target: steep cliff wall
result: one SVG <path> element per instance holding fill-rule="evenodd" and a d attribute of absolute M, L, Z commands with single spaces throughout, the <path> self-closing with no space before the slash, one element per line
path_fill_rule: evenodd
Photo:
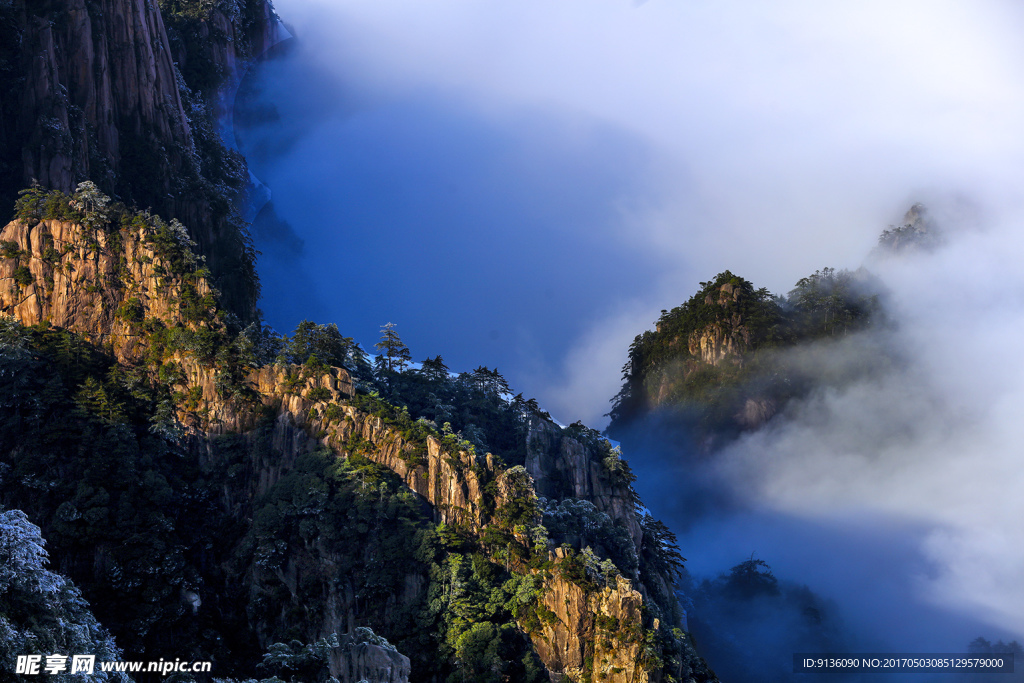
<path fill-rule="evenodd" d="M 626 528 L 635 546 L 639 549 L 643 537 L 636 512 L 635 495 L 630 489 L 628 481 L 615 481 L 613 474 L 595 452 L 593 447 L 574 438 L 549 420 L 536 419 L 526 435 L 527 455 L 525 467 L 536 483 L 538 495 L 553 499 L 572 498 L 593 502 L 598 511 L 608 514 L 616 523 Z"/>
<path fill-rule="evenodd" d="M 179 39 L 173 49 L 159 6 L 149 0 L 16 0 L 0 7 L 0 201 L 12 201 L 18 190 L 36 182 L 45 187 L 70 192 L 82 181 L 92 180 L 109 194 L 183 222 L 190 231 L 225 296 L 225 303 L 243 317 L 252 315 L 258 288 L 245 228 L 233 211 L 232 200 L 249 179 L 243 158 L 222 146 L 213 121 L 218 113 L 203 102 L 217 99 L 217 86 L 266 43 L 274 40 L 278 22 L 266 0 L 247 2 L 245 19 L 214 10 L 206 21 L 192 15 L 189 23 L 176 18 L 176 35 L 189 34 L 188 53 Z M 194 74 L 205 73 L 209 92 L 190 91 L 175 64 L 175 59 L 192 64 Z M 207 29 L 210 40 L 202 40 L 202 29 Z"/>
<path fill-rule="evenodd" d="M 77 223 L 51 219 L 32 224 L 22 221 L 10 222 L 0 232 L 5 257 L 0 262 L 0 312 L 16 318 L 26 325 L 46 323 L 80 333 L 97 345 L 107 346 L 121 362 L 139 361 L 148 349 L 141 323 L 146 319 L 156 319 L 171 327 L 189 323 L 181 303 L 193 297 L 210 312 L 216 305 L 212 289 L 204 277 L 173 277 L 170 261 L 155 247 L 156 229 L 151 225 L 142 224 L 115 232 L 89 229 Z"/>
<path fill-rule="evenodd" d="M 163 11 L 175 63 L 189 87 L 217 103 L 219 119 L 227 112 L 239 81 L 251 64 L 288 35 L 268 0 L 244 0 L 240 2 L 202 3 L 161 0 L 160 5 Z"/>
<path fill-rule="evenodd" d="M 20 189 L 34 180 L 47 187 L 69 191 L 81 180 L 112 181 L 124 164 L 125 158 L 143 151 L 137 147 L 158 150 L 167 167 L 162 175 L 137 180 L 156 184 L 149 190 L 155 195 L 172 194 L 176 177 L 188 175 L 193 139 L 182 100 L 162 18 L 156 6 L 144 0 L 64 0 L 60 2 L 19 2 L 7 9 L 8 19 L 17 23 L 20 41 L 4 48 L 19 66 L 23 77 L 17 99 L 5 101 L 5 118 L 0 153 L 6 158 L 20 158 L 20 168 L 11 168 L 7 182 Z"/>
<path fill-rule="evenodd" d="M 644 602 L 640 593 L 634 590 L 630 581 L 618 576 L 615 585 L 589 591 L 565 578 L 551 581 L 542 601 L 543 606 L 556 616 L 545 623 L 542 632 L 534 637 L 534 642 L 541 657 L 552 671 L 560 673 L 570 680 L 580 680 L 586 676 L 626 683 L 647 683 L 651 674 L 640 665 L 644 643 L 642 607 Z M 558 548 L 553 554 L 555 560 L 565 560 L 566 551 Z"/>

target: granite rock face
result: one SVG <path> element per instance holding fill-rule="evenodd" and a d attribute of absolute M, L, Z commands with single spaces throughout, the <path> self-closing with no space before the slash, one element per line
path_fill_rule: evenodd
<path fill-rule="evenodd" d="M 174 50 L 157 0 L 14 0 L 0 7 L 0 196 L 9 202 L 17 191 L 34 183 L 71 193 L 84 180 L 92 180 L 106 193 L 186 224 L 235 311 L 248 318 L 254 309 L 254 293 L 233 289 L 242 282 L 238 262 L 246 259 L 244 238 L 231 214 L 232 197 L 244 189 L 248 176 L 243 158 L 220 147 L 219 135 L 211 128 L 203 99 L 212 100 L 215 116 L 224 109 L 222 92 L 191 93 L 175 62 L 198 62 L 231 92 L 243 65 L 279 38 L 280 25 L 267 0 L 248 0 L 248 22 L 213 11 L 198 27 L 209 32 L 209 41 L 192 40 L 188 54 L 179 41 Z"/>
<path fill-rule="evenodd" d="M 359 628 L 341 638 L 339 647 L 333 648 L 329 656 L 329 666 L 331 675 L 338 679 L 339 683 L 408 683 L 410 672 L 410 659 L 399 652 L 385 640 L 367 628 Z"/>
<path fill-rule="evenodd" d="M 69 0 L 47 3 L 21 1 L 15 2 L 13 12 L 21 28 L 20 52 L 25 82 L 13 128 L 5 138 L 5 157 L 20 153 L 22 186 L 34 179 L 44 186 L 69 191 L 81 180 L 118 172 L 125 157 L 133 153 L 132 145 L 162 145 L 170 165 L 155 189 L 170 194 L 175 175 L 181 174 L 193 144 L 162 17 L 155 4 L 144 0 Z"/>
<path fill-rule="evenodd" d="M 587 500 L 593 503 L 598 511 L 606 513 L 614 520 L 626 528 L 638 549 L 641 541 L 641 531 L 632 495 L 627 485 L 613 481 L 603 464 L 590 447 L 571 437 L 551 421 L 539 419 L 532 424 L 527 434 L 527 452 L 526 469 L 534 480 L 538 495 L 554 499 L 567 497 Z"/>
<path fill-rule="evenodd" d="M 20 220 L 11 222 L 0 231 L 0 241 L 5 251 L 0 256 L 0 313 L 16 318 L 26 325 L 45 323 L 79 333 L 99 346 L 108 346 L 120 362 L 136 362 L 145 352 L 140 326 L 117 312 L 130 300 L 137 301 L 139 308 L 130 317 L 139 319 L 156 318 L 170 326 L 186 323 L 179 303 L 187 283 L 181 278 L 168 275 L 169 265 L 149 243 L 149 235 L 145 229 L 121 230 L 114 239 L 106 230 L 92 230 L 80 224 L 55 220 L 44 220 L 34 224 Z M 214 294 L 213 289 L 203 277 L 190 284 L 199 297 Z"/>
<path fill-rule="evenodd" d="M 552 580 L 543 598 L 543 605 L 555 614 L 555 619 L 545 624 L 541 633 L 533 635 L 533 642 L 542 660 L 561 680 L 581 680 L 589 664 L 596 679 L 634 683 L 647 682 L 651 675 L 640 664 L 643 639 L 641 630 L 643 598 L 628 579 L 618 576 L 616 586 L 589 591 L 572 582 L 559 578 Z M 551 556 L 556 563 L 566 557 L 564 549 L 556 549 Z"/>

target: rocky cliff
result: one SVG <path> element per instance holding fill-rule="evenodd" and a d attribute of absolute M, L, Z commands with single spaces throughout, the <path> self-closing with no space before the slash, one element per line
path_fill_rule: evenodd
<path fill-rule="evenodd" d="M 706 282 L 685 304 L 663 311 L 653 330 L 638 335 L 629 349 L 629 360 L 624 369 L 624 384 L 611 412 L 610 433 L 623 435 L 631 423 L 657 415 L 668 426 L 690 435 L 702 450 L 741 432 L 762 427 L 793 397 L 806 393 L 816 380 L 797 360 L 799 347 L 836 342 L 874 325 L 885 324 L 878 301 L 883 289 L 876 278 L 863 268 L 851 272 L 825 268 L 799 280 L 787 296 L 777 296 L 727 271 Z M 928 235 L 923 210 L 916 208 L 908 213 L 905 227 L 884 233 L 880 243 L 901 243 L 916 235 Z"/>
<path fill-rule="evenodd" d="M 189 322 L 182 303 L 194 299 L 209 312 L 216 307 L 212 289 L 204 277 L 173 277 L 169 260 L 155 245 L 158 229 L 145 223 L 113 233 L 102 230 L 90 230 L 77 223 L 51 219 L 32 224 L 21 221 L 10 222 L 0 232 L 5 258 L 0 261 L 0 311 L 30 326 L 43 323 L 77 332 L 99 346 L 109 348 L 120 362 L 138 362 L 148 350 L 141 324 L 145 319 L 158 320 L 171 327 L 184 325 Z"/>
<path fill-rule="evenodd" d="M 630 488 L 628 480 L 618 480 L 596 453 L 593 444 L 582 442 L 547 419 L 535 419 L 526 435 L 527 457 L 525 467 L 535 482 L 538 495 L 553 499 L 573 498 L 591 501 L 598 511 L 606 514 L 626 529 L 638 549 L 643 535 L 635 509 L 635 495 Z M 592 442 L 596 435 L 591 435 Z"/>
<path fill-rule="evenodd" d="M 691 356 L 706 364 L 714 366 L 726 361 L 741 363 L 743 355 L 751 349 L 751 335 L 742 315 L 735 310 L 740 299 L 745 294 L 739 286 L 727 282 L 719 287 L 717 297 L 712 293 L 705 296 L 705 305 L 732 309 L 729 314 L 690 333 L 687 340 L 687 349 Z"/>
<path fill-rule="evenodd" d="M 4 499 L 31 510 L 53 539 L 56 561 L 102 601 L 102 620 L 139 651 L 163 654 L 178 643 L 232 665 L 251 666 L 254 642 L 265 649 L 297 637 L 307 643 L 346 633 L 325 657 L 330 673 L 345 680 L 490 680 L 499 670 L 517 680 L 714 680 L 678 631 L 669 571 L 643 565 L 652 543 L 637 514 L 627 466 L 585 428 L 564 430 L 536 415 L 522 424 L 511 406 L 507 442 L 524 439 L 525 466 L 505 462 L 448 429 L 382 400 L 367 380 L 310 358 L 301 365 L 257 357 L 249 324 L 258 288 L 251 245 L 233 203 L 248 180 L 244 160 L 222 144 L 217 128 L 231 89 L 247 64 L 281 36 L 267 0 L 49 0 L 0 2 L 0 196 L 17 199 L 15 220 L 0 230 L 0 363 L 6 384 L 0 388 L 0 477 Z M 423 674 L 386 642 L 353 637 L 370 620 L 416 651 Z M 598 520 L 602 532 L 579 534 L 577 513 Z M 310 646 L 281 660 L 310 666 Z"/>
<path fill-rule="evenodd" d="M 742 381 L 750 372 L 749 362 L 752 352 L 775 343 L 785 322 L 785 312 L 766 290 L 754 288 L 751 283 L 726 271 L 711 281 L 701 283 L 701 289 L 684 304 L 662 314 L 653 330 L 637 336 L 630 348 L 630 359 L 623 371 L 625 382 L 611 412 L 613 433 L 633 419 L 664 407 L 688 410 L 695 404 L 722 403 L 715 394 L 716 386 Z M 764 398 L 755 394 L 745 396 L 729 396 L 730 405 L 722 409 L 729 414 L 713 418 L 736 424 L 758 419 L 765 411 L 743 405 L 747 398 L 758 401 Z"/>
<path fill-rule="evenodd" d="M 599 679 L 636 683 L 650 680 L 650 673 L 637 665 L 643 656 L 644 634 L 639 626 L 643 621 L 643 599 L 640 593 L 633 589 L 630 581 L 619 575 L 614 585 L 590 591 L 570 581 L 555 581 L 544 595 L 542 603 L 556 618 L 545 624 L 542 632 L 534 641 L 541 657 L 552 671 L 559 673 L 571 680 L 579 680 L 588 675 Z M 564 562 L 566 552 L 559 548 L 553 555 Z"/>
<path fill-rule="evenodd" d="M 502 563 L 511 581 L 533 586 L 512 611 L 521 632 L 552 676 L 561 680 L 661 681 L 666 674 L 712 680 L 681 633 L 667 577 L 650 570 L 644 585 L 635 562 L 644 554 L 646 532 L 638 516 L 628 468 L 582 424 L 566 430 L 540 418 L 526 431 L 526 466 L 511 467 L 454 436 L 409 420 L 408 413 L 358 391 L 348 370 L 321 365 L 253 364 L 240 358 L 231 325 L 182 226 L 111 203 L 86 187 L 73 195 L 37 192 L 22 198 L 18 218 L 0 230 L 0 312 L 25 324 L 70 330 L 108 351 L 122 367 L 139 369 L 171 395 L 175 418 L 204 467 L 219 468 L 224 439 L 239 439 L 247 476 L 223 490 L 224 507 L 238 517 L 252 514 L 254 501 L 278 494 L 303 458 L 323 451 L 345 461 L 367 460 L 389 472 L 420 501 L 430 520 L 480 545 L 475 562 Z M 351 584 L 338 583 L 324 568 L 353 562 L 351 551 L 309 542 L 273 552 L 278 559 L 253 569 L 253 600 L 284 591 L 291 609 L 305 609 L 308 639 L 354 631 L 367 608 Z M 578 543 L 556 547 L 546 540 L 544 499 L 564 510 L 582 509 L 625 533 L 616 549 L 622 569 Z M 408 660 L 370 644 L 349 643 L 330 665 L 334 675 L 400 681 L 408 677 Z M 394 616 L 422 604 L 437 579 L 412 566 L 397 578 L 405 587 L 375 609 Z M 285 607 L 257 619 L 268 639 L 288 625 Z M 213 597 L 191 588 L 193 613 Z M 302 605 L 310 591 L 319 596 L 315 619 Z M 462 551 L 449 551 L 438 560 L 457 568 Z"/>
<path fill-rule="evenodd" d="M 8 182 L 20 188 L 34 180 L 45 186 L 70 191 L 81 180 L 113 181 L 134 154 L 155 150 L 168 166 L 162 176 L 137 179 L 158 183 L 151 191 L 160 195 L 172 194 L 176 177 L 184 177 L 194 144 L 162 18 L 156 6 L 144 0 L 67 0 L 61 3 L 15 2 L 6 10 L 7 20 L 17 27 L 18 40 L 5 46 L 9 58 L 22 66 L 18 71 L 25 76 L 16 99 L 6 102 L 1 152 L 5 159 L 20 160 L 20 167 L 9 168 Z"/>
<path fill-rule="evenodd" d="M 215 125 L 219 86 L 277 38 L 277 21 L 267 0 L 233 3 L 233 14 L 195 2 L 154 3 L 149 0 L 64 0 L 45 2 L 14 0 L 0 8 L 0 201 L 12 201 L 17 190 L 37 182 L 43 187 L 70 192 L 82 181 L 93 180 L 107 193 L 188 225 L 201 253 L 207 256 L 212 273 L 226 296 L 226 304 L 245 318 L 253 313 L 257 288 L 247 235 L 231 204 L 249 180 L 242 157 L 222 147 Z M 172 46 L 160 6 L 171 13 L 176 38 Z M 187 85 L 175 62 L 188 66 L 195 86 Z"/>

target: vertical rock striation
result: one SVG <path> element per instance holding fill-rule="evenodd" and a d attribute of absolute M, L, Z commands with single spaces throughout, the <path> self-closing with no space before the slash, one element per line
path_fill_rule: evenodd
<path fill-rule="evenodd" d="M 248 180 L 244 159 L 222 147 L 202 98 L 217 100 L 220 84 L 277 37 L 278 22 L 267 0 L 248 0 L 244 18 L 213 11 L 205 21 L 193 18 L 187 27 L 177 21 L 176 36 L 187 30 L 193 40 L 172 42 L 156 0 L 12 0 L 0 4 L 0 201 L 12 201 L 17 191 L 34 183 L 70 193 L 81 181 L 92 180 L 109 194 L 184 223 L 193 235 L 230 307 L 244 318 L 253 314 L 257 287 L 245 230 L 230 204 Z M 210 76 L 205 91 L 189 88 L 175 64 L 176 60 Z"/>

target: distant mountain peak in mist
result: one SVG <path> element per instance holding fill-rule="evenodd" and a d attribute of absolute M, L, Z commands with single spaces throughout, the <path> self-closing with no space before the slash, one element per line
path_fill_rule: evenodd
<path fill-rule="evenodd" d="M 878 245 L 870 256 L 875 258 L 887 256 L 900 255 L 920 251 L 929 251 L 939 246 L 943 243 L 942 233 L 928 209 L 923 203 L 915 203 L 904 215 L 902 224 L 898 226 L 891 226 L 882 232 L 879 238 Z"/>

